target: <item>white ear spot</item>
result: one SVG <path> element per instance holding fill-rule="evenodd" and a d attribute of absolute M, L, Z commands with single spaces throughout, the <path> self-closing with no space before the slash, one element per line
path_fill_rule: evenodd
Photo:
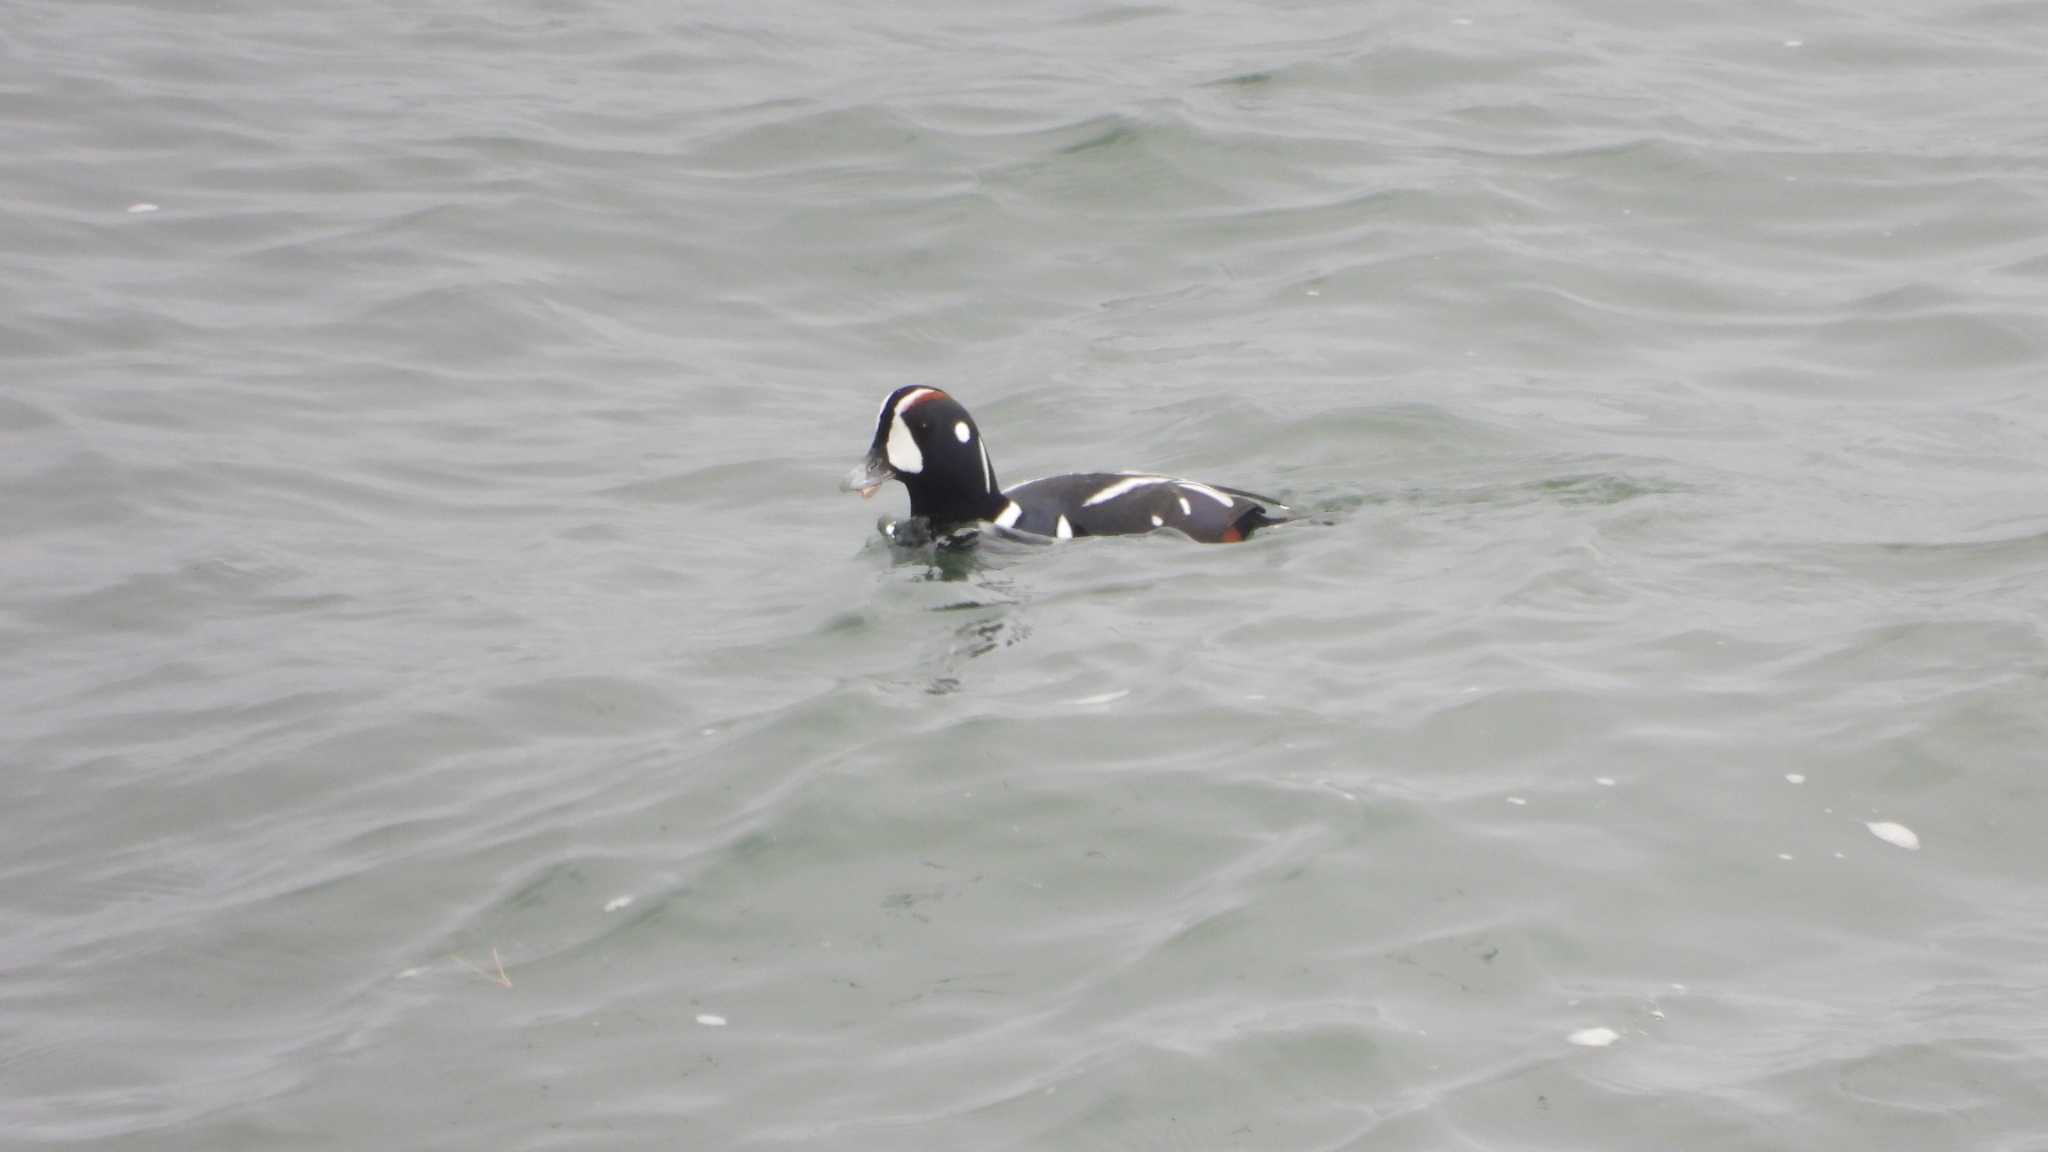
<path fill-rule="evenodd" d="M 1164 523 L 1163 518 L 1155 514 L 1150 517 L 1153 528 L 1162 527 Z"/>
<path fill-rule="evenodd" d="M 1056 525 L 1056 536 L 1060 539 L 1071 539 L 1073 534 L 1071 525 L 1064 515 L 1059 515 Z"/>
<path fill-rule="evenodd" d="M 1191 516 L 1192 512 L 1191 504 L 1185 496 L 1178 497 L 1178 502 L 1184 516 Z"/>
<path fill-rule="evenodd" d="M 954 433 L 958 441 L 963 444 L 968 443 L 973 436 L 970 427 L 965 421 L 958 421 L 954 427 Z"/>
<path fill-rule="evenodd" d="M 922 452 L 900 411 L 892 418 L 890 434 L 886 446 L 888 462 L 897 472 L 914 474 L 922 472 Z"/>

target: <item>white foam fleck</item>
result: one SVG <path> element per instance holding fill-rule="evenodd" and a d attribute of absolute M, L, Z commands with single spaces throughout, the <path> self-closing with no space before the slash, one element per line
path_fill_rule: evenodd
<path fill-rule="evenodd" d="M 1322 785 L 1348 801 L 1357 801 L 1356 795 L 1338 786 L 1334 782 L 1327 780 L 1322 780 Z"/>
<path fill-rule="evenodd" d="M 1660 1009 L 1652 1009 L 1650 1013 L 1653 1018 L 1661 1020 L 1665 1018 L 1665 1013 Z"/>
<path fill-rule="evenodd" d="M 1920 838 L 1910 828 L 1898 823 L 1886 821 L 1866 822 L 1866 826 L 1873 835 L 1898 847 L 1913 851 L 1920 849 Z"/>
<path fill-rule="evenodd" d="M 1776 857 L 1780 860 L 1789 862 L 1795 859 L 1793 855 L 1788 853 L 1778 853 Z"/>
<path fill-rule="evenodd" d="M 1608 787 L 1615 787 L 1617 782 L 1613 777 L 1595 777 L 1595 783 L 1601 786 Z"/>
<path fill-rule="evenodd" d="M 608 913 L 619 911 L 631 905 L 634 901 L 635 897 L 631 895 L 622 895 L 605 902 L 604 911 Z"/>
<path fill-rule="evenodd" d="M 1130 695 L 1130 690 L 1124 689 L 1090 696 L 1078 699 L 1072 702 L 1077 706 L 1092 706 L 1106 704 Z"/>
<path fill-rule="evenodd" d="M 1804 40 L 1793 39 L 1782 42 L 1784 46 L 1790 48 L 1798 48 L 1804 46 Z"/>
<path fill-rule="evenodd" d="M 1567 1038 L 1569 1042 L 1575 1045 L 1590 1047 L 1606 1047 L 1616 1042 L 1620 1035 L 1612 1029 L 1604 1027 L 1592 1027 L 1573 1032 Z"/>
<path fill-rule="evenodd" d="M 1527 799 L 1516 796 L 1511 796 L 1506 798 L 1506 802 L 1512 805 L 1523 806 L 1527 805 Z"/>
<path fill-rule="evenodd" d="M 1805 783 L 1807 778 L 1804 774 L 1798 773 L 1787 773 L 1784 778 L 1789 783 L 1796 785 Z"/>
<path fill-rule="evenodd" d="M 426 973 L 427 969 L 423 967 L 410 967 L 396 974 L 396 979 L 414 979 Z"/>
<path fill-rule="evenodd" d="M 140 202 L 129 205 L 126 211 L 130 214 L 144 214 L 157 212 L 161 209 L 156 203 Z"/>
<path fill-rule="evenodd" d="M 709 1027 L 723 1027 L 728 1023 L 725 1017 L 713 1014 L 700 1014 L 694 1019 L 701 1025 Z"/>
<path fill-rule="evenodd" d="M 1320 290 L 1316 288 L 1310 288 L 1306 290 L 1306 295 L 1312 297 L 1318 297 L 1320 294 Z"/>

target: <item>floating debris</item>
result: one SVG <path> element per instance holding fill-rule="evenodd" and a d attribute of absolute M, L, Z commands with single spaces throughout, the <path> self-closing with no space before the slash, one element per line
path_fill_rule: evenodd
<path fill-rule="evenodd" d="M 1919 836 L 1909 828 L 1899 823 L 1887 821 L 1866 822 L 1866 826 L 1873 835 L 1887 842 L 1910 851 L 1917 851 L 1920 847 Z"/>
<path fill-rule="evenodd" d="M 1575 1045 L 1589 1047 L 1604 1047 L 1612 1045 L 1619 1039 L 1619 1034 L 1610 1028 L 1602 1027 L 1593 1027 L 1576 1031 L 1567 1037 L 1568 1041 Z"/>
<path fill-rule="evenodd" d="M 515 986 L 507 974 L 498 949 L 494 945 L 491 954 L 496 969 L 495 974 L 472 963 L 460 955 L 451 955 L 451 959 L 480 976 L 509 990 Z"/>
<path fill-rule="evenodd" d="M 604 911 L 608 913 L 619 911 L 631 905 L 634 901 L 635 897 L 631 895 L 622 895 L 609 900 L 604 906 Z"/>

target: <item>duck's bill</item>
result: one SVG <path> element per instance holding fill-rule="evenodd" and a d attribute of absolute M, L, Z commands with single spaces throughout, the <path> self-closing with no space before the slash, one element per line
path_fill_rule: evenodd
<path fill-rule="evenodd" d="M 851 470 L 841 481 L 841 490 L 848 492 L 859 492 L 863 499 L 871 498 L 879 487 L 894 477 L 894 472 L 882 461 L 870 458 Z"/>

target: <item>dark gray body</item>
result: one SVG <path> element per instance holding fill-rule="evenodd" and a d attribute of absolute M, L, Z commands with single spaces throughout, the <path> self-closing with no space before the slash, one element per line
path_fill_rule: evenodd
<path fill-rule="evenodd" d="M 1288 508 L 1269 498 L 1237 489 L 1149 474 L 1109 473 L 1080 473 L 1048 477 L 1015 485 L 1002 491 L 1010 506 L 1018 510 L 1013 518 L 1008 507 L 992 518 L 995 523 L 1018 531 L 1054 537 L 1135 534 L 1170 527 L 1202 542 L 1235 542 L 1259 527 L 1285 519 Z"/>

